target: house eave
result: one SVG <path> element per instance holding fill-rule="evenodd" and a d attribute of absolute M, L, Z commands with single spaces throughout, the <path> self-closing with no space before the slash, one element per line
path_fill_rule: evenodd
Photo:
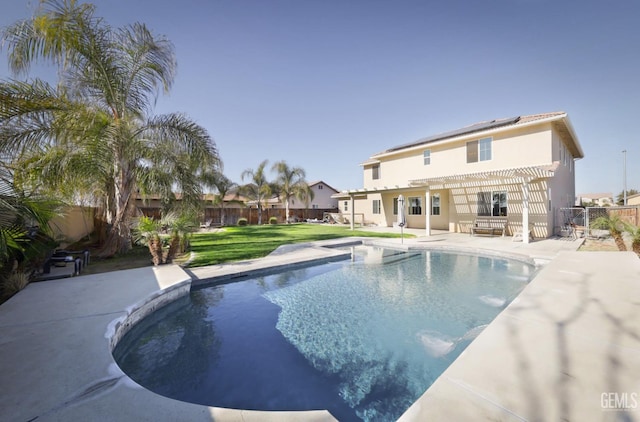
<path fill-rule="evenodd" d="M 517 128 L 524 128 L 552 122 L 562 121 L 573 141 L 575 148 L 572 152 L 574 153 L 574 157 L 578 159 L 585 157 L 583 153 L 571 124 L 566 113 L 559 114 L 522 123 L 517 123 L 460 135 L 440 140 L 430 142 L 392 151 L 379 153 L 374 155 L 368 160 L 360 165 L 378 163 L 381 159 L 403 154 L 423 150 L 428 147 L 444 145 L 457 142 L 470 140 L 490 136 Z"/>

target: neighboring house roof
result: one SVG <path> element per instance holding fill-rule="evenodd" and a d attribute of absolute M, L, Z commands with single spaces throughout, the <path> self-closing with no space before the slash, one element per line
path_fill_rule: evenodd
<path fill-rule="evenodd" d="M 247 198 L 241 195 L 237 195 L 234 193 L 225 195 L 223 200 L 226 202 L 237 201 L 246 202 Z M 139 195 L 136 198 L 136 200 L 142 201 L 155 200 L 159 200 L 163 198 L 159 195 L 153 194 L 145 196 Z M 214 199 L 215 195 L 210 193 L 206 193 L 208 194 L 203 194 L 202 199 L 210 201 Z M 179 192 L 174 193 L 176 200 L 182 200 L 182 194 L 183 193 Z"/>
<path fill-rule="evenodd" d="M 315 181 L 310 183 L 308 183 L 309 188 L 319 184 L 324 184 L 322 185 L 326 186 L 336 192 L 340 192 L 339 191 L 321 180 L 317 180 L 319 181 Z"/>
<path fill-rule="evenodd" d="M 542 123 L 543 122 L 552 122 L 556 125 L 556 129 L 560 132 L 567 135 L 571 138 L 572 142 L 568 147 L 575 158 L 583 158 L 584 154 L 565 111 L 554 112 L 498 119 L 481 122 L 455 130 L 423 138 L 416 141 L 396 146 L 388 149 L 372 156 L 371 159 L 363 163 L 363 165 L 377 163 L 376 157 L 379 157 L 441 141 L 453 140 L 466 137 L 470 135 L 483 135 L 487 136 L 499 131 L 516 127 Z"/>

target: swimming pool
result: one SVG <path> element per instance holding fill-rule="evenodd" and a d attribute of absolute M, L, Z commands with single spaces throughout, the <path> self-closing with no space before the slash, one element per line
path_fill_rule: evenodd
<path fill-rule="evenodd" d="M 138 383 L 157 393 L 180 400 L 213 406 L 261 410 L 297 410 L 328 409 L 338 420 L 393 420 L 401 415 L 435 380 L 488 323 L 522 290 L 533 274 L 535 268 L 525 263 L 505 259 L 431 251 L 403 251 L 361 246 L 354 248 L 352 261 L 331 263 L 199 289 L 156 312 L 131 329 L 114 350 L 114 357 L 124 371 Z"/>

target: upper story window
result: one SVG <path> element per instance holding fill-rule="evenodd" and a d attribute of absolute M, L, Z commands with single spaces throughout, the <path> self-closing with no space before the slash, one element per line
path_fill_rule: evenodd
<path fill-rule="evenodd" d="M 430 149 L 428 149 L 424 151 L 423 156 L 424 161 L 424 165 L 430 165 L 431 161 L 430 159 L 431 153 Z"/>
<path fill-rule="evenodd" d="M 491 160 L 492 156 L 492 138 L 483 138 L 483 139 L 467 142 L 467 163 L 471 163 L 481 161 L 486 161 Z"/>
<path fill-rule="evenodd" d="M 321 190 L 323 189 L 323 185 L 318 185 L 318 189 Z"/>
<path fill-rule="evenodd" d="M 376 180 L 380 178 L 380 165 L 378 164 L 376 164 L 372 166 L 372 179 Z"/>

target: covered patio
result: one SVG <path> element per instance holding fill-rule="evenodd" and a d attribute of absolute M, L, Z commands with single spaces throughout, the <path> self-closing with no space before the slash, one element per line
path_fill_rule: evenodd
<path fill-rule="evenodd" d="M 550 212 L 549 187 L 546 181 L 553 176 L 558 163 L 551 166 L 534 166 L 478 172 L 440 177 L 431 177 L 409 180 L 406 186 L 397 186 L 368 189 L 360 189 L 343 192 L 340 197 L 350 199 L 351 226 L 352 230 L 356 211 L 356 200 L 367 199 L 370 194 L 378 194 L 382 199 L 382 204 L 389 204 L 388 198 L 401 194 L 406 195 L 419 191 L 424 211 L 419 213 L 423 216 L 424 235 L 428 237 L 432 235 L 432 216 L 434 192 L 437 192 L 437 200 L 442 202 L 437 204 L 438 211 L 442 208 L 450 232 L 469 232 L 477 217 L 482 216 L 507 217 L 509 224 L 509 234 L 519 233 L 523 243 L 529 243 L 532 232 L 536 227 L 535 237 L 547 237 L 552 233 L 553 223 L 553 216 Z M 394 219 L 387 216 L 387 224 Z M 394 216 L 397 209 L 394 202 Z M 503 200 L 504 204 L 496 203 Z"/>

